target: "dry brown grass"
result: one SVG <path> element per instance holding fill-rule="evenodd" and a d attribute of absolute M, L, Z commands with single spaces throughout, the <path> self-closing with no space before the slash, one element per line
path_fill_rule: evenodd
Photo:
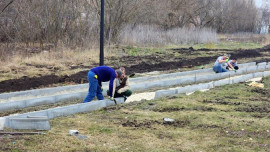
<path fill-rule="evenodd" d="M 238 33 L 236 34 L 219 34 L 218 37 L 221 41 L 230 41 L 247 42 L 251 42 L 260 44 L 265 45 L 269 44 L 270 40 L 270 38 L 269 34 L 264 35 L 249 33 Z"/>
<path fill-rule="evenodd" d="M 82 69 L 70 70 L 70 67 L 78 65 L 89 66 L 93 63 L 98 63 L 99 59 L 99 50 L 95 49 L 83 50 L 79 50 L 64 49 L 56 51 L 44 51 L 40 53 L 28 55 L 23 55 L 20 53 L 15 54 L 11 56 L 7 56 L 6 60 L 0 60 L 0 81 L 1 81 L 13 78 L 18 78 L 24 76 L 28 76 L 32 77 L 33 76 L 51 74 L 53 73 L 57 75 L 70 74 L 77 72 Z M 53 70 L 57 68 L 59 70 Z M 110 55 L 110 53 L 107 54 Z"/>

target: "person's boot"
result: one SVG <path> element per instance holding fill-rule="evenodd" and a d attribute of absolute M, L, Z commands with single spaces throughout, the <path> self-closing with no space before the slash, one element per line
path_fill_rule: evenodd
<path fill-rule="evenodd" d="M 123 96 L 124 100 L 124 103 L 127 99 L 127 97 L 125 96 Z"/>

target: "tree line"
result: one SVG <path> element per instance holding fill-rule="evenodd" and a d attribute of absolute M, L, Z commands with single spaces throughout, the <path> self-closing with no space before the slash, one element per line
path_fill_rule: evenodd
<path fill-rule="evenodd" d="M 210 28 L 215 30 L 219 33 L 252 32 L 255 30 L 262 19 L 259 15 L 259 11 L 255 5 L 254 0 L 165 0 L 105 0 L 105 39 L 112 43 L 119 43 L 121 30 L 128 26 L 132 29 L 142 25 L 153 26 L 162 31 L 170 30 L 176 28 L 186 28 L 191 29 Z M 41 45 L 50 43 L 55 46 L 62 45 L 69 47 L 83 47 L 97 44 L 99 41 L 100 0 L 1 0 L 0 5 L 0 42 L 11 43 L 24 43 L 28 45 L 37 43 Z"/>

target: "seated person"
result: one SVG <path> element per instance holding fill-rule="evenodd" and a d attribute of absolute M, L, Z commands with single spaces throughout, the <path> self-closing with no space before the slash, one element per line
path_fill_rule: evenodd
<path fill-rule="evenodd" d="M 227 65 L 226 68 L 228 70 L 238 70 L 239 68 L 237 65 L 237 58 L 235 57 L 233 57 L 232 60 L 229 60 L 228 63 L 230 63 L 232 67 L 231 69 L 231 67 Z"/>
<path fill-rule="evenodd" d="M 214 62 L 213 70 L 217 73 L 227 72 L 229 70 L 227 70 L 222 66 L 227 63 L 228 66 L 232 68 L 231 64 L 227 62 L 230 60 L 228 59 L 227 55 L 223 55 L 223 56 L 218 57 L 215 63 Z"/>
<path fill-rule="evenodd" d="M 125 101 L 132 93 L 132 91 L 128 89 L 130 88 L 129 83 L 129 78 L 130 77 L 126 76 L 125 72 L 125 68 L 124 67 L 120 67 L 120 69 L 122 72 L 123 73 L 121 77 L 116 79 L 117 83 L 116 81 L 116 87 L 115 91 L 114 98 L 120 97 L 124 97 Z M 108 90 L 107 93 L 108 95 Z"/>

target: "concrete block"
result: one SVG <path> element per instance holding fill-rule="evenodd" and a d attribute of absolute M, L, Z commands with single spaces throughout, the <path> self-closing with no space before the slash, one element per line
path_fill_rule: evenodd
<path fill-rule="evenodd" d="M 263 66 L 267 65 L 267 62 L 260 62 L 262 63 L 258 63 L 257 66 Z"/>
<path fill-rule="evenodd" d="M 201 82 L 215 80 L 220 79 L 219 75 L 218 75 L 214 73 L 212 74 L 206 75 L 196 76 L 196 82 Z"/>
<path fill-rule="evenodd" d="M 214 88 L 214 81 L 207 83 L 208 85 L 207 89 L 211 89 Z"/>
<path fill-rule="evenodd" d="M 190 84 L 195 83 L 195 76 L 192 76 L 183 78 L 177 80 L 178 84 Z"/>
<path fill-rule="evenodd" d="M 57 102 L 66 100 L 70 100 L 77 99 L 81 98 L 81 96 L 79 92 L 77 93 L 64 94 L 55 96 L 55 102 Z"/>
<path fill-rule="evenodd" d="M 193 86 L 196 86 L 197 90 L 194 91 L 201 90 L 209 89 L 209 84 L 207 83 L 200 83 L 202 84 L 198 84 L 197 86 L 195 85 Z"/>
<path fill-rule="evenodd" d="M 258 65 L 257 67 L 257 71 L 261 71 L 265 70 L 266 66 L 267 65 Z"/>
<path fill-rule="evenodd" d="M 141 88 L 140 90 L 150 88 L 154 88 L 163 87 L 164 85 L 164 81 L 153 81 L 155 82 L 151 82 L 145 83 L 145 88 Z"/>
<path fill-rule="evenodd" d="M 264 71 L 264 77 L 269 76 L 270 75 L 270 71 Z"/>
<path fill-rule="evenodd" d="M 136 83 L 138 84 L 130 85 L 130 89 L 133 91 L 142 90 L 145 88 L 146 88 L 146 84 L 142 83 Z"/>
<path fill-rule="evenodd" d="M 218 75 L 220 79 L 225 78 L 226 78 L 230 77 L 230 73 L 228 72 L 222 72 L 224 73 L 220 73 L 216 74 Z"/>
<path fill-rule="evenodd" d="M 257 72 L 255 73 L 254 74 L 254 78 L 257 77 L 263 77 L 264 76 L 264 72 Z"/>
<path fill-rule="evenodd" d="M 61 107 L 56 108 L 48 109 L 48 115 L 49 119 L 55 118 L 58 117 L 70 115 L 78 113 L 88 112 L 100 109 L 101 108 L 106 107 L 106 103 L 105 100 L 100 100 L 98 101 L 94 101 L 86 103 L 81 103 L 73 105 L 72 105 Z"/>
<path fill-rule="evenodd" d="M 54 108 L 50 109 L 48 109 L 48 115 L 49 119 L 55 118 L 57 117 L 70 115 L 81 112 L 79 110 L 80 106 L 82 106 L 84 105 L 76 104 L 75 105 L 71 105 L 67 106 Z"/>
<path fill-rule="evenodd" d="M 18 114 L 5 117 L 8 118 L 27 118 L 29 116 L 37 117 L 46 116 L 50 119 L 48 116 L 48 110 L 41 110 L 42 111 L 27 112 L 29 113 Z"/>
<path fill-rule="evenodd" d="M 171 89 L 173 90 L 162 90 L 156 91 L 154 99 L 157 99 L 162 97 L 175 95 L 177 92 L 177 90 L 175 89 Z"/>
<path fill-rule="evenodd" d="M 247 72 L 246 69 L 247 68 L 242 68 L 236 71 L 236 75 L 246 74 L 245 73 Z"/>
<path fill-rule="evenodd" d="M 213 73 L 211 72 L 215 73 L 214 72 L 212 68 L 207 68 L 209 69 L 201 69 L 200 72 L 203 73 Z"/>
<path fill-rule="evenodd" d="M 245 81 L 242 77 L 238 77 L 236 78 L 232 78 L 231 81 L 232 84 L 237 83 L 244 82 Z"/>
<path fill-rule="evenodd" d="M 0 103 L 0 112 L 11 110 L 25 108 L 26 107 L 25 104 L 26 101 L 24 100 L 19 102 L 13 101 L 15 102 L 10 102 Z"/>
<path fill-rule="evenodd" d="M 270 64 L 268 64 L 264 67 L 267 69 L 270 69 Z"/>
<path fill-rule="evenodd" d="M 224 80 L 219 80 L 214 82 L 214 87 L 221 86 L 225 85 L 230 84 L 230 79 L 222 79 Z"/>
<path fill-rule="evenodd" d="M 244 81 L 246 81 L 250 79 L 254 78 L 253 74 L 249 74 L 245 75 L 242 77 Z"/>
<path fill-rule="evenodd" d="M 93 101 L 92 102 L 86 103 L 82 103 L 78 104 L 78 108 L 76 113 L 80 113 L 89 112 L 100 109 L 106 107 L 106 101 L 107 99 L 103 100 Z"/>
<path fill-rule="evenodd" d="M 188 86 L 184 86 L 186 87 L 180 87 L 176 88 L 177 92 L 176 90 L 177 94 L 181 94 L 186 93 L 186 91 L 187 87 L 190 87 Z"/>
<path fill-rule="evenodd" d="M 198 87 L 200 85 L 191 85 L 183 87 L 185 89 L 185 93 L 189 93 L 199 90 Z M 178 90 L 179 92 L 179 89 Z"/>
<path fill-rule="evenodd" d="M 248 63 L 238 64 L 239 68 L 247 67 L 251 66 L 255 66 L 256 64 L 256 62 L 250 62 Z"/>
<path fill-rule="evenodd" d="M 176 88 L 177 91 L 176 92 L 177 94 L 188 93 L 200 90 L 209 89 L 209 84 L 213 84 L 211 83 L 201 83 L 203 84 L 188 85 L 188 86 Z"/>
<path fill-rule="evenodd" d="M 0 130 L 3 130 L 5 125 L 6 118 L 2 117 L 0 117 Z"/>
<path fill-rule="evenodd" d="M 80 98 L 84 98 L 83 99 L 87 96 L 88 92 L 89 91 L 84 91 L 86 92 L 79 92 L 80 94 Z"/>
<path fill-rule="evenodd" d="M 247 73 L 251 73 L 257 71 L 257 66 L 252 66 L 247 68 Z"/>
<path fill-rule="evenodd" d="M 168 86 L 172 86 L 180 84 L 182 84 L 182 83 L 181 79 L 170 79 L 172 80 L 167 80 L 163 81 L 163 86 L 162 84 L 163 87 Z"/>
<path fill-rule="evenodd" d="M 231 78 L 231 82 L 232 84 L 237 83 L 244 82 L 250 79 L 254 78 L 254 76 L 252 72 L 251 74 L 241 75 L 243 76 L 235 77 Z"/>
<path fill-rule="evenodd" d="M 228 71 L 229 75 L 229 77 L 233 77 L 233 76 L 237 75 L 236 71 Z"/>
<path fill-rule="evenodd" d="M 164 86 L 170 86 L 184 84 L 188 84 L 195 83 L 195 76 L 192 76 L 188 77 L 176 79 L 165 80 L 164 83 L 163 87 Z"/>
<path fill-rule="evenodd" d="M 37 118 L 8 118 L 9 123 L 7 124 L 9 124 L 9 128 L 16 129 L 29 129 L 33 130 L 31 129 L 38 130 L 50 130 L 50 129 L 49 119 L 47 118 L 41 118 L 35 117 Z"/>
<path fill-rule="evenodd" d="M 25 107 L 35 106 L 48 104 L 55 103 L 55 97 L 53 96 L 49 96 L 51 97 L 45 97 L 30 99 L 25 101 Z"/>

